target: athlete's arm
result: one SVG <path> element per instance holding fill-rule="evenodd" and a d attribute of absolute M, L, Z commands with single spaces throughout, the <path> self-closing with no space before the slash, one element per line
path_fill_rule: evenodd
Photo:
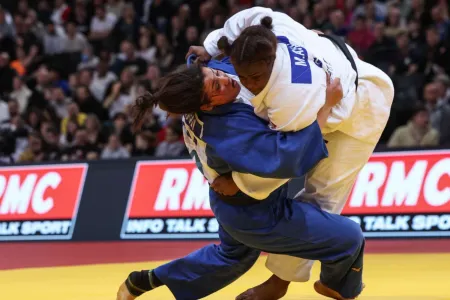
<path fill-rule="evenodd" d="M 232 113 L 211 117 L 208 121 L 209 127 L 204 129 L 203 139 L 216 154 L 229 164 L 232 170 L 241 173 L 250 173 L 257 176 L 268 178 L 279 178 L 288 179 L 302 176 L 311 169 L 322 159 L 327 157 L 328 153 L 318 123 L 314 122 L 302 130 L 295 132 L 283 132 L 275 131 L 269 128 L 267 122 L 257 117 L 254 113 L 252 107 L 246 104 L 234 103 L 235 108 Z"/>
<path fill-rule="evenodd" d="M 330 76 L 331 75 L 327 74 L 327 82 L 326 97 L 325 104 L 319 111 L 317 117 L 317 121 L 321 129 L 325 128 L 328 118 L 330 115 L 333 107 L 341 101 L 343 97 L 343 92 L 341 83 L 339 78 L 337 78 L 331 82 Z"/>

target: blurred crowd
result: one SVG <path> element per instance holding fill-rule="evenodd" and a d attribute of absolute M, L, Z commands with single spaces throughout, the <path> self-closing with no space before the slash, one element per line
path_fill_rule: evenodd
<path fill-rule="evenodd" d="M 391 76 L 397 90 L 390 119 L 380 143 L 391 147 L 429 147 L 450 145 L 450 31 L 449 6 L 446 0 L 399 0 L 383 1 L 363 0 L 163 0 L 2 0 L 0 6 L 0 156 L 3 163 L 90 159 L 114 159 L 138 156 L 177 157 L 187 154 L 182 138 L 182 126 L 179 117 L 168 116 L 157 108 L 147 118 L 141 132 L 133 134 L 130 128 L 130 108 L 136 96 L 146 90 L 153 91 L 157 88 L 158 79 L 177 65 L 184 63 L 184 57 L 190 46 L 201 44 L 209 32 L 222 27 L 227 18 L 240 10 L 257 5 L 284 12 L 308 28 L 320 30 L 340 36 L 355 49 L 362 58 L 382 69 Z"/>

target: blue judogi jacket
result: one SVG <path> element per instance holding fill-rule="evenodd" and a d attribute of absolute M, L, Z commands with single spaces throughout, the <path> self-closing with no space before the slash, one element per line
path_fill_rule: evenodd
<path fill-rule="evenodd" d="M 321 159 L 326 158 L 328 154 L 322 134 L 317 122 L 297 132 L 281 132 L 270 129 L 268 122 L 256 116 L 251 105 L 240 102 L 235 102 L 216 107 L 212 110 L 186 115 L 183 119 L 185 142 L 190 154 L 194 158 L 198 168 L 211 184 L 217 176 L 233 171 L 243 173 L 247 173 L 266 178 L 293 178 L 303 176 L 318 163 Z M 220 223 L 232 224 L 236 226 L 246 226 L 246 224 L 241 224 L 232 216 L 238 213 L 237 208 L 224 204 L 217 193 L 210 189 L 210 198 L 211 208 Z M 227 58 L 221 61 L 212 60 L 208 63 L 208 67 L 220 70 L 232 75 L 236 74 L 233 67 Z M 287 197 L 287 184 L 271 193 L 266 200 L 273 202 Z M 237 202 L 241 198 L 250 196 L 239 192 L 235 197 Z M 253 221 L 262 224 L 268 220 L 253 220 Z"/>

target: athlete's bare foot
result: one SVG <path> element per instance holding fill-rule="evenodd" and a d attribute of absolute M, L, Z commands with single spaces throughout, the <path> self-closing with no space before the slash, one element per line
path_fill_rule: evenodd
<path fill-rule="evenodd" d="M 117 296 L 116 300 L 133 300 L 137 298 L 138 297 L 133 296 L 128 290 L 125 283 L 122 283 L 117 293 Z"/>
<path fill-rule="evenodd" d="M 249 289 L 236 297 L 236 300 L 274 300 L 282 298 L 286 294 L 288 287 L 290 283 L 289 281 L 285 281 L 281 279 L 275 275 L 272 275 L 268 280 L 261 284 L 255 287 Z"/>
<path fill-rule="evenodd" d="M 316 292 L 326 297 L 338 300 L 348 300 L 357 299 L 355 298 L 345 298 L 341 296 L 338 292 L 326 286 L 319 280 L 314 283 L 314 288 Z M 361 293 L 364 288 L 365 288 L 365 284 L 363 282 Z"/>

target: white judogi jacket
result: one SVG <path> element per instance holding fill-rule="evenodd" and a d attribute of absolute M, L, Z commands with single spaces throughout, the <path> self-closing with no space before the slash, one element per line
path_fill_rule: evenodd
<path fill-rule="evenodd" d="M 230 42 L 234 41 L 245 28 L 254 25 L 259 25 L 262 18 L 269 15 L 272 19 L 273 31 L 279 39 L 273 70 L 268 83 L 262 92 L 255 97 L 251 101 L 257 115 L 270 120 L 275 129 L 283 131 L 296 131 L 304 128 L 316 120 L 319 109 L 325 104 L 326 88 L 326 72 L 330 73 L 332 79 L 340 78 L 344 93 L 344 97 L 340 103 L 334 107 L 325 128 L 321 131 L 325 134 L 338 130 L 358 139 L 372 143 L 378 141 L 380 133 L 377 125 L 373 123 L 374 118 L 369 116 L 365 125 L 360 123 L 361 115 L 378 114 L 377 109 L 383 115 L 390 110 L 390 104 L 374 105 L 365 103 L 364 99 L 358 99 L 355 89 L 356 72 L 352 68 L 350 63 L 341 50 L 329 40 L 306 28 L 285 14 L 273 11 L 267 8 L 256 7 L 239 12 L 228 19 L 223 28 L 211 32 L 204 42 L 204 47 L 212 57 L 221 53 L 216 44 L 221 36 L 226 36 Z M 354 50 L 349 47 L 350 51 L 355 59 L 360 79 L 374 78 L 379 81 L 375 84 L 387 86 L 387 94 L 392 93 L 388 98 L 392 98 L 393 94 L 392 82 L 387 75 L 375 67 L 359 60 Z"/>

